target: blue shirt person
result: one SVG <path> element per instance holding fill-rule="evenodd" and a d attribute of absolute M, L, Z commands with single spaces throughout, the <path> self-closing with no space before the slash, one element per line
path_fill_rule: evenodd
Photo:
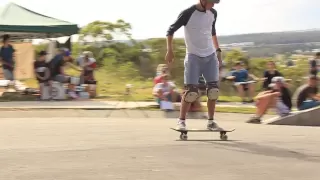
<path fill-rule="evenodd" d="M 235 77 L 234 82 L 246 82 L 249 76 L 249 74 L 247 70 L 245 69 L 239 69 L 241 70 L 237 70 L 232 72 L 232 76 L 233 76 Z"/>
<path fill-rule="evenodd" d="M 3 46 L 2 45 L 0 52 L 1 62 L 2 60 L 3 65 L 3 69 L 6 69 L 13 70 L 14 64 L 14 54 L 15 50 L 12 45 L 8 44 Z"/>
<path fill-rule="evenodd" d="M 10 37 L 9 35 L 4 35 L 3 38 L 3 45 L 0 50 L 0 60 L 2 64 L 3 71 L 5 79 L 13 81 L 14 79 L 14 72 L 13 74 L 14 66 L 14 56 L 15 50 L 11 44 L 9 43 Z"/>

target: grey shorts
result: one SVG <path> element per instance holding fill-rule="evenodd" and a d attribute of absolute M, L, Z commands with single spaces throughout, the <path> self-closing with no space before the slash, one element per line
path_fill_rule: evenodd
<path fill-rule="evenodd" d="M 215 53 L 212 54 L 206 57 L 200 57 L 196 55 L 192 54 L 187 54 L 184 61 L 184 68 L 185 66 L 184 73 L 184 84 L 187 85 L 187 84 L 198 85 L 199 78 L 202 74 L 204 78 L 207 83 L 210 82 L 218 82 L 219 80 L 219 62 L 217 57 Z"/>
<path fill-rule="evenodd" d="M 4 78 L 7 80 L 13 81 L 14 79 L 14 72 L 12 70 L 4 69 L 3 70 Z"/>

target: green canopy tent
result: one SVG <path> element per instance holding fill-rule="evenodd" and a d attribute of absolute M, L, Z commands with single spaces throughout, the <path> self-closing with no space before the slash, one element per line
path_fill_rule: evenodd
<path fill-rule="evenodd" d="M 10 34 L 11 39 L 15 40 L 28 39 L 36 39 L 55 38 L 65 36 L 69 36 L 78 33 L 79 29 L 77 25 L 72 23 L 50 17 L 40 14 L 25 8 L 14 3 L 10 3 L 1 9 L 0 7 L 0 36 L 4 34 Z"/>

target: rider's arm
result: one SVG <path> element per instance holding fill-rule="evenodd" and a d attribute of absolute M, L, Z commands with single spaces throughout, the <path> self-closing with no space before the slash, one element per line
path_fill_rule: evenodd
<path fill-rule="evenodd" d="M 214 15 L 214 20 L 212 24 L 212 38 L 214 45 L 217 50 L 220 49 L 219 46 L 218 38 L 217 37 L 216 32 L 216 28 L 215 24 L 216 26 L 217 15 L 217 11 L 215 9 L 211 9 L 211 11 Z"/>
<path fill-rule="evenodd" d="M 171 24 L 167 32 L 167 50 L 172 50 L 172 42 L 174 33 L 183 26 L 185 26 L 188 22 L 192 14 L 196 9 L 194 8 L 189 8 L 181 12 L 176 20 L 173 24 Z"/>
<path fill-rule="evenodd" d="M 211 9 L 211 11 L 214 15 L 214 20 L 212 24 L 212 37 L 213 43 L 215 47 L 220 66 L 221 68 L 222 64 L 221 50 L 219 44 L 219 43 L 216 32 L 216 27 L 217 15 L 217 11 L 215 9 Z"/>
<path fill-rule="evenodd" d="M 248 76 L 255 80 L 260 79 L 257 77 L 253 74 L 248 74 Z"/>

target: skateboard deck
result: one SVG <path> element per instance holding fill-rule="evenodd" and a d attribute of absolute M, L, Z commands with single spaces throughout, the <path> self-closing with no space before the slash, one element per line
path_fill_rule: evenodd
<path fill-rule="evenodd" d="M 236 130 L 234 129 L 228 130 L 224 129 L 220 128 L 222 129 L 211 129 L 213 130 L 205 129 L 190 129 L 182 130 L 175 128 L 169 128 L 173 130 L 181 133 L 180 135 L 180 139 L 182 140 L 186 140 L 188 139 L 188 135 L 187 137 L 188 132 L 219 132 L 220 134 L 220 139 L 223 140 L 227 140 L 228 138 L 228 136 L 226 135 L 228 132 L 232 132 Z"/>

